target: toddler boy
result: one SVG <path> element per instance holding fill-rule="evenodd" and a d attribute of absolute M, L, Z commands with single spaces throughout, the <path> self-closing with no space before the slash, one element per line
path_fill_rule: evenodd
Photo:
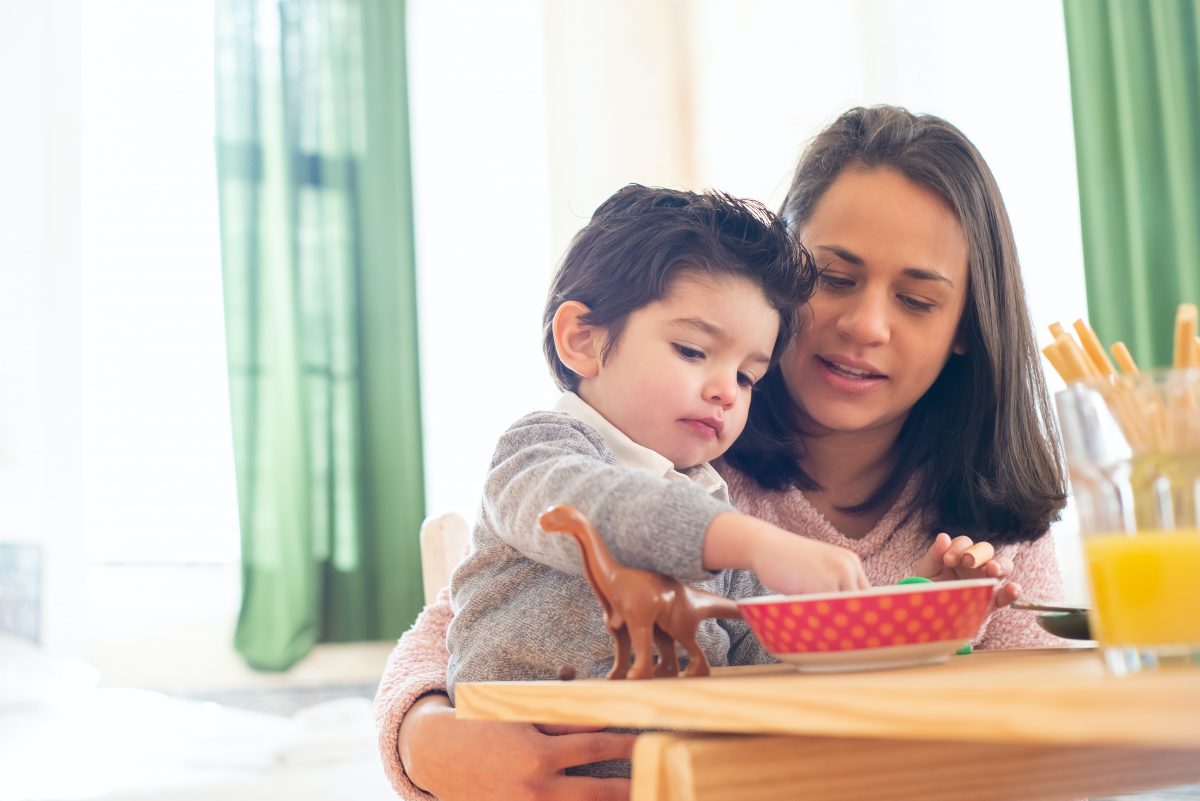
<path fill-rule="evenodd" d="M 799 310 L 812 292 L 816 273 L 812 260 L 779 219 L 762 205 L 716 192 L 702 194 L 629 185 L 605 201 L 573 241 L 553 279 L 544 314 L 544 350 L 557 384 L 565 391 L 554 411 L 527 414 L 500 438 L 486 481 L 481 512 L 473 531 L 471 553 L 451 578 L 454 619 L 448 633 L 450 694 L 458 681 L 550 679 L 566 664 L 585 677 L 604 676 L 612 663 L 612 647 L 599 604 L 583 575 L 579 547 L 571 538 L 541 531 L 537 517 L 551 505 L 572 503 L 594 523 L 612 555 L 623 564 L 659 571 L 729 597 L 743 597 L 763 591 L 747 568 L 778 592 L 827 591 L 868 587 L 860 562 L 851 552 L 802 537 L 732 510 L 725 483 L 709 463 L 724 453 L 745 426 L 753 389 L 795 331 Z M 711 665 L 767 661 L 738 649 L 760 649 L 741 621 L 703 620 L 696 637 Z"/>

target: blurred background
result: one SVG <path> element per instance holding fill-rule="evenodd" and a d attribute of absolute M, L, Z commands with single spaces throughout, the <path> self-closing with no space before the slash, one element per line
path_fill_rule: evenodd
<path fill-rule="evenodd" d="M 241 797 L 249 752 L 270 768 L 346 751 L 358 760 L 344 772 L 306 775 L 310 794 L 261 783 L 244 797 L 389 797 L 373 749 L 368 703 L 389 650 L 422 606 L 418 532 L 422 519 L 453 511 L 472 519 L 494 440 L 513 419 L 557 398 L 540 351 L 540 315 L 548 279 L 567 242 L 601 200 L 627 182 L 732 192 L 777 206 L 805 141 L 850 106 L 886 102 L 952 120 L 988 158 L 1009 207 L 1040 345 L 1050 322 L 1090 318 L 1105 342 L 1128 337 L 1148 363 L 1166 310 L 1199 296 L 1200 89 L 1195 1 L 895 0 L 461 0 L 0 0 L 0 366 L 0 743 L 1 797 L 168 797 L 167 780 L 145 794 L 115 794 L 121 753 L 175 754 L 133 774 L 215 781 L 196 765 L 236 767 L 240 784 L 210 784 L 210 797 Z M 98 685 L 208 703 L 203 724 L 140 697 L 92 708 L 94 729 L 32 713 Z M 62 730 L 79 733 L 78 782 L 108 776 L 109 796 L 92 786 L 20 795 L 12 775 L 55 776 Z M 1085 598 L 1071 508 L 1054 530 L 1070 601 Z M 266 727 L 316 703 L 321 711 L 284 729 L 247 729 L 234 710 L 258 710 Z M 234 760 L 211 743 L 255 743 Z"/>
<path fill-rule="evenodd" d="M 976 143 L 995 173 L 1012 217 L 1036 328 L 1045 345 L 1047 323 L 1090 317 L 1084 260 L 1105 249 L 1081 220 L 1079 164 L 1100 163 L 1132 193 L 1179 196 L 1184 217 L 1195 207 L 1197 86 L 1194 3 L 1070 3 L 968 0 L 667 0 L 444 2 L 429 0 L 0 0 L 0 152 L 5 153 L 0 215 L 0 628 L 56 658 L 77 658 L 97 669 L 99 683 L 220 699 L 255 688 L 370 695 L 388 650 L 422 605 L 416 533 L 424 517 L 454 511 L 473 518 L 494 439 L 516 417 L 557 397 L 540 350 L 540 315 L 547 281 L 567 242 L 601 200 L 626 182 L 726 191 L 777 205 L 806 140 L 851 105 L 889 103 L 946 117 Z M 1138 185 L 1120 147 L 1076 152 L 1082 135 L 1137 136 L 1142 126 L 1192 134 L 1138 145 L 1188 183 L 1169 191 Z M 1117 261 L 1172 269 L 1164 308 L 1198 293 L 1175 259 L 1108 248 Z M 1056 534 L 1070 597 L 1084 597 L 1070 510 Z M 1161 61 L 1173 14 L 1194 24 L 1185 66 Z M 1160 103 L 1120 76 L 1126 70 L 1167 85 Z M 1078 124 L 1107 102 L 1113 125 Z M 1091 319 L 1107 342 L 1121 333 L 1095 316 Z"/>

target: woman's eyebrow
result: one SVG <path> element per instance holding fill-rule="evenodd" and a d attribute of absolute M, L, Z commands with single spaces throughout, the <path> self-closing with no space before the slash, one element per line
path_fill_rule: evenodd
<path fill-rule="evenodd" d="M 934 270 L 921 268 L 909 267 L 902 270 L 902 274 L 915 279 L 944 282 L 953 288 L 954 283 L 950 278 Z"/>
<path fill-rule="evenodd" d="M 826 250 L 831 252 L 838 258 L 842 260 L 858 266 L 863 266 L 864 260 L 860 256 L 838 245 L 823 245 L 817 245 L 817 249 Z"/>
<path fill-rule="evenodd" d="M 909 267 L 902 269 L 902 274 L 907 277 L 916 279 L 943 282 L 953 287 L 954 283 L 951 279 L 938 271 L 926 268 Z M 864 262 L 863 258 L 841 246 L 824 244 L 816 246 L 818 250 L 825 250 L 830 252 L 840 259 L 856 266 L 863 266 Z"/>

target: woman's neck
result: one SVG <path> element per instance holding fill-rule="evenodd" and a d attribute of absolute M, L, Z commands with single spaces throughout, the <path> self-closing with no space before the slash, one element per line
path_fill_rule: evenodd
<path fill-rule="evenodd" d="M 805 492 L 806 499 L 843 535 L 855 539 L 865 536 L 886 512 L 886 508 L 877 508 L 858 513 L 847 513 L 839 510 L 865 502 L 881 487 L 895 465 L 894 447 L 899 431 L 898 426 L 852 432 L 828 432 L 804 436 L 802 465 L 807 473 L 821 486 L 821 490 Z"/>

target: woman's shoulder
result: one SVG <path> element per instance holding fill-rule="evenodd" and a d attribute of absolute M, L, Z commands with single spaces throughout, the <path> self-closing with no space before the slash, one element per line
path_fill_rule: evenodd
<path fill-rule="evenodd" d="M 1024 584 L 1040 584 L 1048 582 L 1056 586 L 1061 585 L 1061 574 L 1056 545 L 1052 531 L 1048 530 L 1035 539 L 1010 543 L 998 549 L 1012 558 L 1014 563 L 1014 573 L 1020 572 L 1024 576 L 1022 580 Z"/>
<path fill-rule="evenodd" d="M 743 499 L 748 503 L 756 503 L 769 498 L 778 499 L 785 498 L 792 494 L 793 489 L 773 490 L 761 487 L 754 478 L 732 466 L 727 460 L 721 458 L 711 462 L 712 466 L 725 481 L 736 504 L 741 508 Z"/>

